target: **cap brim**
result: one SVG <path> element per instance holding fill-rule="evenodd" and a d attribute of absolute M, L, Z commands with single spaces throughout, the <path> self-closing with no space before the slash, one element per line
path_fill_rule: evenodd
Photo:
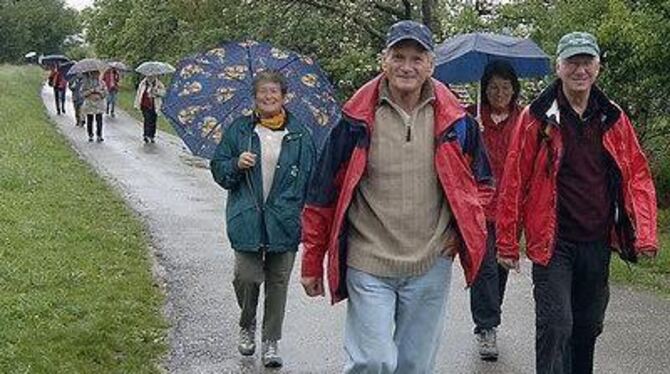
<path fill-rule="evenodd" d="M 393 47 L 393 46 L 402 41 L 409 40 L 415 41 L 421 45 L 424 49 L 428 51 L 432 51 L 433 49 L 425 43 L 417 38 L 410 36 L 405 36 L 392 40 L 394 41 L 388 42 L 386 47 L 389 48 Z"/>
<path fill-rule="evenodd" d="M 598 52 L 592 47 L 584 46 L 579 47 L 573 47 L 567 48 L 557 56 L 561 59 L 566 59 L 578 55 L 589 55 L 595 57 L 599 57 Z"/>

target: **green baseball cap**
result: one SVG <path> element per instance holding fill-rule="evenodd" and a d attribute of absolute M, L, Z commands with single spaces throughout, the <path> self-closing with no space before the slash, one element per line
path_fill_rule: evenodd
<path fill-rule="evenodd" d="M 600 56 L 600 50 L 596 39 L 592 34 L 585 32 L 572 32 L 563 36 L 560 40 L 557 47 L 557 56 L 561 59 L 566 59 L 575 55 L 584 54 L 596 57 Z"/>

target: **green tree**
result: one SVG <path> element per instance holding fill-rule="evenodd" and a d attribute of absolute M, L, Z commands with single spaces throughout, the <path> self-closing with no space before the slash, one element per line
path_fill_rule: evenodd
<path fill-rule="evenodd" d="M 26 52 L 33 51 L 46 54 L 62 52 L 65 39 L 70 35 L 76 34 L 82 31 L 78 11 L 65 7 L 64 0 L 0 0 L 0 61 L 7 62 L 20 62 Z"/>

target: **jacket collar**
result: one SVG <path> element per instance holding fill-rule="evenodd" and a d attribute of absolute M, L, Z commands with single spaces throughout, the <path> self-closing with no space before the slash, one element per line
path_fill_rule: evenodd
<path fill-rule="evenodd" d="M 530 113 L 539 120 L 550 122 L 556 124 L 560 124 L 560 112 L 557 99 L 558 91 L 562 87 L 562 83 L 560 79 L 556 79 L 553 83 L 546 88 L 542 92 L 530 105 Z M 606 129 L 609 129 L 619 118 L 621 114 L 621 109 L 616 106 L 595 84 L 591 89 L 591 93 L 603 117 L 602 122 Z"/>
<path fill-rule="evenodd" d="M 369 130 L 372 130 L 374 122 L 376 109 L 380 99 L 380 86 L 383 80 L 384 74 L 379 75 L 361 87 L 344 105 L 342 111 L 348 117 L 356 121 L 364 123 Z M 431 77 L 430 83 L 433 85 L 433 94 L 435 98 L 432 102 L 435 115 L 435 134 L 441 134 L 457 120 L 465 115 L 465 110 L 455 97 L 444 84 Z"/>
<path fill-rule="evenodd" d="M 303 134 L 308 132 L 307 128 L 298 121 L 295 116 L 285 109 L 286 115 L 286 123 L 285 128 L 289 134 Z M 245 133 L 250 134 L 254 129 L 257 124 L 256 118 L 253 114 L 245 117 L 246 119 L 246 125 L 241 127 L 241 130 Z"/>

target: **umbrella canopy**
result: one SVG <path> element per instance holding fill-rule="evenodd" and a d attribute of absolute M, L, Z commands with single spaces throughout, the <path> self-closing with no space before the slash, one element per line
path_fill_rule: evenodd
<path fill-rule="evenodd" d="M 125 63 L 118 61 L 109 61 L 108 64 L 109 67 L 121 71 L 125 72 L 129 72 L 132 71 Z"/>
<path fill-rule="evenodd" d="M 288 85 L 285 107 L 300 121 L 309 128 L 318 150 L 321 148 L 329 131 L 340 120 L 340 109 L 334 97 L 333 88 L 316 62 L 309 58 L 296 53 L 277 49 L 268 44 L 250 41 L 239 43 L 233 42 L 224 44 L 219 47 L 182 60 L 169 88 L 162 107 L 163 112 L 186 144 L 194 154 L 207 158 L 211 158 L 222 136 L 224 129 L 238 117 L 251 114 L 254 107 L 253 78 L 258 72 L 270 70 L 277 71 L 285 77 Z"/>
<path fill-rule="evenodd" d="M 170 74 L 175 72 L 175 68 L 168 63 L 153 61 L 149 61 L 141 64 L 135 69 L 135 71 L 146 76 L 150 76 Z"/>
<path fill-rule="evenodd" d="M 72 66 L 69 70 L 68 74 L 73 75 L 94 71 L 98 71 L 102 72 L 109 66 L 102 61 L 98 59 L 92 58 L 83 59 Z"/>
<path fill-rule="evenodd" d="M 58 66 L 58 70 L 61 75 L 67 80 L 68 80 L 73 76 L 69 72 L 71 68 L 75 65 L 76 61 L 69 61 L 61 63 Z"/>
<path fill-rule="evenodd" d="M 41 56 L 39 60 L 39 64 L 44 65 L 56 65 L 60 63 L 65 62 L 70 60 L 69 58 L 63 55 L 48 55 L 46 56 Z"/>
<path fill-rule="evenodd" d="M 485 66 L 490 62 L 496 60 L 504 60 L 510 62 L 518 77 L 524 78 L 545 76 L 551 72 L 549 56 L 544 53 L 532 40 L 496 34 L 484 33 L 471 33 L 456 36 L 445 41 L 436 48 L 436 64 L 434 77 L 443 82 L 451 84 L 465 83 L 479 81 L 482 77 Z"/>

